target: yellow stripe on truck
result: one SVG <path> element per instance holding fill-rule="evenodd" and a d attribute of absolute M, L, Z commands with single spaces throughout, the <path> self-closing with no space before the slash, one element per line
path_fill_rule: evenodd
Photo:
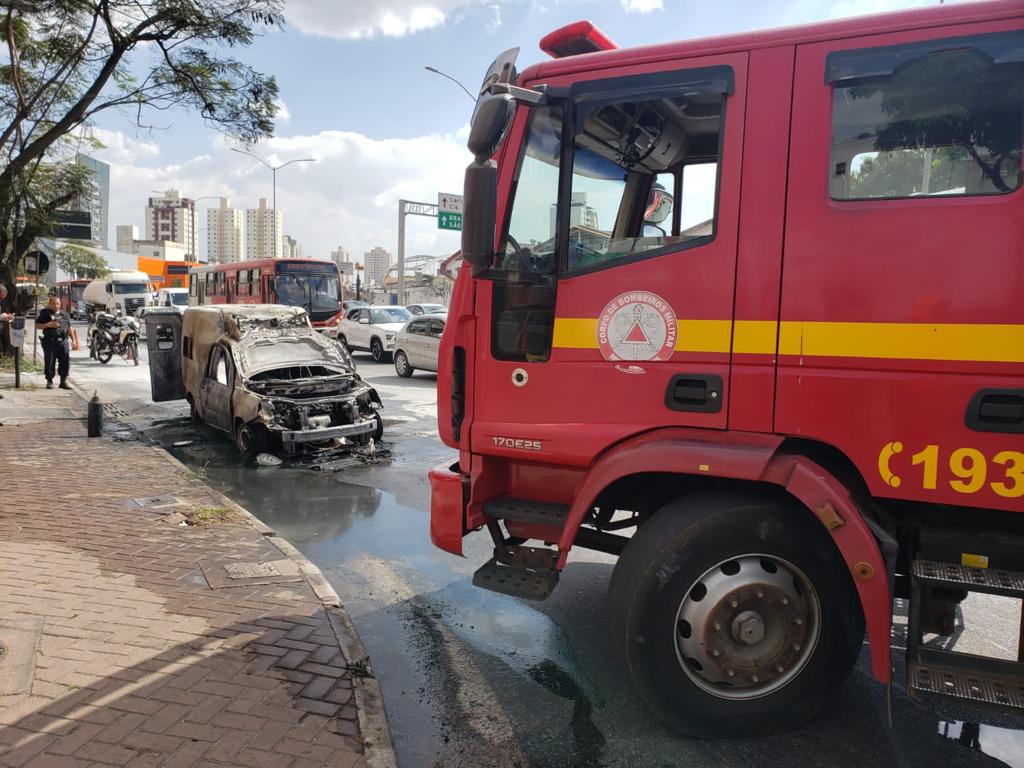
<path fill-rule="evenodd" d="M 1024 325 L 1002 324 L 954 324 L 864 323 L 784 321 L 780 324 L 774 321 L 744 320 L 734 322 L 727 320 L 679 319 L 675 351 L 728 353 L 731 349 L 737 353 L 774 355 L 777 337 L 779 354 L 798 356 L 940 360 L 1024 363 Z M 553 347 L 563 349 L 597 349 L 597 318 L 555 318 Z"/>
<path fill-rule="evenodd" d="M 944 360 L 949 361 L 1024 362 L 1024 325 L 968 324 L 858 323 L 785 321 L 781 324 L 779 350 L 784 355 Z"/>

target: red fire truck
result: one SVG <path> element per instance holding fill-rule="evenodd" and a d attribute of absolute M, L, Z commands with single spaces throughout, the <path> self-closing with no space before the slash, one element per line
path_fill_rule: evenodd
<path fill-rule="evenodd" d="M 585 21 L 553 32 L 540 45 L 552 58 L 517 75 L 514 49 L 499 56 L 483 81 L 468 143 L 475 160 L 466 171 L 463 259 L 441 348 L 438 401 L 440 435 L 460 455 L 457 464 L 432 469 L 431 538 L 438 547 L 461 555 L 463 536 L 487 528 L 495 554 L 473 577 L 478 586 L 538 600 L 552 592 L 574 546 L 619 555 L 609 588 L 609 641 L 648 706 L 673 729 L 699 736 L 752 735 L 796 727 L 813 716 L 850 672 L 867 634 L 874 677 L 890 683 L 893 598 L 909 599 L 908 684 L 913 689 L 1024 707 L 1024 650 L 1017 663 L 939 650 L 921 638 L 952 633 L 955 608 L 970 591 L 1020 597 L 1024 591 L 1024 197 L 1020 187 L 1024 105 L 1024 6 L 1016 1 L 959 4 L 781 30 L 622 50 Z"/>
<path fill-rule="evenodd" d="M 336 328 L 342 316 L 342 293 L 340 276 L 337 264 L 332 261 L 309 259 L 263 259 L 195 267 L 189 269 L 189 305 L 236 303 L 279 304 L 304 307 L 308 312 L 312 326 L 319 331 Z"/>

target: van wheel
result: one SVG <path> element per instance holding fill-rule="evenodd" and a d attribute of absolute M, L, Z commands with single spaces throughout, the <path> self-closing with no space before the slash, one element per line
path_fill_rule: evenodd
<path fill-rule="evenodd" d="M 397 374 L 401 377 L 408 378 L 412 376 L 414 369 L 411 365 L 404 351 L 399 350 L 394 353 L 394 363 Z"/>
<path fill-rule="evenodd" d="M 609 628 L 612 651 L 624 661 L 638 694 L 667 726 L 687 735 L 706 739 L 759 736 L 798 728 L 816 715 L 826 704 L 832 691 L 846 679 L 860 652 L 865 624 L 852 580 L 829 534 L 800 506 L 785 498 L 736 493 L 699 493 L 669 503 L 644 524 L 624 549 L 610 593 Z"/>
<path fill-rule="evenodd" d="M 387 355 L 380 340 L 377 337 L 371 340 L 371 356 L 374 361 L 379 363 L 384 362 Z"/>
<path fill-rule="evenodd" d="M 379 444 L 383 436 L 383 422 L 379 412 L 375 411 L 373 415 L 375 423 L 374 431 L 357 436 L 354 440 L 361 445 L 367 445 L 371 437 L 377 445 Z"/>
<path fill-rule="evenodd" d="M 236 431 L 235 438 L 236 444 L 240 452 L 246 455 L 254 456 L 265 451 L 267 443 L 267 436 L 266 431 L 260 424 L 240 424 Z"/>

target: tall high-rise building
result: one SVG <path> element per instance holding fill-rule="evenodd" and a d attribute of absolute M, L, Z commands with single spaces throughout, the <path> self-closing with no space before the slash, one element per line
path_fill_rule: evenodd
<path fill-rule="evenodd" d="M 181 197 L 176 189 L 167 189 L 162 197 L 150 197 L 145 212 L 145 240 L 170 240 L 182 243 L 185 247 L 186 258 L 198 259 L 197 227 L 195 217 L 195 202 L 191 199 Z"/>
<path fill-rule="evenodd" d="M 303 249 L 301 244 L 294 238 L 286 234 L 283 238 L 283 258 L 289 258 L 291 259 L 302 258 L 303 254 Z"/>
<path fill-rule="evenodd" d="M 76 159 L 78 164 L 88 169 L 91 173 L 94 186 L 89 199 L 79 201 L 77 209 L 91 213 L 92 242 L 103 249 L 109 248 L 109 208 L 110 186 L 110 166 L 106 163 L 86 155 L 78 154 Z"/>
<path fill-rule="evenodd" d="M 391 254 L 384 248 L 380 246 L 376 246 L 364 254 L 365 278 L 368 285 L 381 285 L 385 276 L 391 268 Z"/>
<path fill-rule="evenodd" d="M 257 209 L 245 209 L 245 225 L 246 259 L 282 258 L 283 226 L 283 212 L 269 207 L 266 199 L 261 198 Z"/>
<path fill-rule="evenodd" d="M 571 196 L 571 203 L 569 211 L 569 228 L 580 227 L 591 229 L 599 229 L 598 216 L 596 209 L 588 205 L 586 191 L 573 192 Z M 557 206 L 553 204 L 550 211 L 550 228 L 551 238 L 556 236 L 556 218 Z"/>
<path fill-rule="evenodd" d="M 230 198 L 221 197 L 217 208 L 207 208 L 207 261 L 212 264 L 242 261 L 245 242 L 244 235 L 245 214 L 243 210 L 231 208 Z"/>
<path fill-rule="evenodd" d="M 342 281 L 346 285 L 350 285 L 354 279 L 354 265 L 351 260 L 349 252 L 343 246 L 339 245 L 337 250 L 330 252 L 331 260 L 337 264 Z"/>
<path fill-rule="evenodd" d="M 126 254 L 133 254 L 134 242 L 140 239 L 138 227 L 134 225 L 116 225 L 116 252 Z"/>

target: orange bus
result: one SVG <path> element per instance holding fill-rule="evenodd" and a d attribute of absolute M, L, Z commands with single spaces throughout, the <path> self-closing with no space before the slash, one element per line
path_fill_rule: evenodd
<path fill-rule="evenodd" d="M 342 312 L 342 298 L 340 274 L 336 263 L 332 261 L 308 259 L 265 259 L 194 267 L 189 270 L 189 306 L 229 303 L 277 304 L 303 307 L 308 311 L 313 328 L 321 331 L 338 326 Z"/>

